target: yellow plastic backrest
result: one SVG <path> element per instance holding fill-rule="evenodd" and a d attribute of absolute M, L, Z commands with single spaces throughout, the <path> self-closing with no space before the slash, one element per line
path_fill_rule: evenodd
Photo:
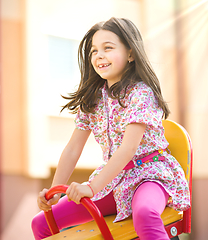
<path fill-rule="evenodd" d="M 165 130 L 165 136 L 169 144 L 168 148 L 171 152 L 171 154 L 175 157 L 182 167 L 185 173 L 185 176 L 189 183 L 190 178 L 191 154 L 191 148 L 188 136 L 186 130 L 180 125 L 170 120 L 163 120 L 163 126 Z"/>

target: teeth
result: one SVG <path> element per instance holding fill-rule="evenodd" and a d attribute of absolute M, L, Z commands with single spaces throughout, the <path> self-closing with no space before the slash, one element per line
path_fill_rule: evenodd
<path fill-rule="evenodd" d="M 98 65 L 99 68 L 105 67 L 111 65 L 109 64 L 101 64 L 103 65 Z"/>

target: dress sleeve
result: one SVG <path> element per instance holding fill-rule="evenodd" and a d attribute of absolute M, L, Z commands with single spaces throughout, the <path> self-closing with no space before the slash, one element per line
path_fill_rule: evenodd
<path fill-rule="evenodd" d="M 144 88 L 138 89 L 134 92 L 129 105 L 127 108 L 127 115 L 126 120 L 127 120 L 126 124 L 135 123 L 143 123 L 151 126 L 156 127 L 160 124 L 161 124 L 161 121 L 163 113 L 162 109 L 158 107 L 158 103 L 154 95 L 153 91 L 149 88 Z"/>
<path fill-rule="evenodd" d="M 91 130 L 90 125 L 89 117 L 88 114 L 83 112 L 82 112 L 79 108 L 75 118 L 75 125 L 77 129 L 84 130 Z"/>

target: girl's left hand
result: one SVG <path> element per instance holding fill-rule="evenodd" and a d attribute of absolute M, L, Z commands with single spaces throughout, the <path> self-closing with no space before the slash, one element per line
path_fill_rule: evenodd
<path fill-rule="evenodd" d="M 80 204 L 80 202 L 81 198 L 86 197 L 92 198 L 93 196 L 93 195 L 92 191 L 88 185 L 84 185 L 74 182 L 72 182 L 68 188 L 66 192 L 67 197 L 68 195 L 68 200 L 71 201 L 71 200 L 78 204 Z"/>

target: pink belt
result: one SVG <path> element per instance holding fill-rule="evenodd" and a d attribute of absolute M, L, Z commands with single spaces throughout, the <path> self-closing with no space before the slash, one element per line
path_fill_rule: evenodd
<path fill-rule="evenodd" d="M 135 162 L 131 160 L 125 167 L 123 170 L 127 170 L 135 167 L 138 166 L 142 165 L 144 163 L 153 162 L 165 160 L 165 157 L 163 156 L 157 156 L 160 154 L 164 151 L 166 150 L 164 149 L 165 150 L 160 149 L 162 150 L 157 150 L 147 156 L 144 157 L 136 161 L 136 163 L 133 163 Z"/>

